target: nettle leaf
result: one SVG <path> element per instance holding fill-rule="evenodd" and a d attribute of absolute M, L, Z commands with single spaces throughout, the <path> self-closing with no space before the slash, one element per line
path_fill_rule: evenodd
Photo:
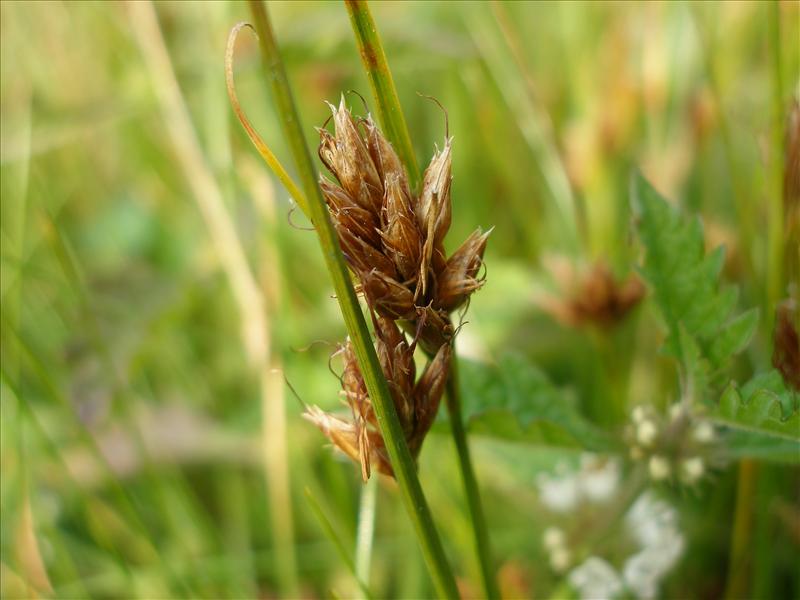
<path fill-rule="evenodd" d="M 459 368 L 465 421 L 471 433 L 533 444 L 579 448 L 597 451 L 607 451 L 615 448 L 611 438 L 584 418 L 575 406 L 574 396 L 551 383 L 544 373 L 525 359 L 516 355 L 505 355 L 495 365 L 464 360 Z"/>
<path fill-rule="evenodd" d="M 733 356 L 745 347 L 755 331 L 759 314 L 755 309 L 733 316 L 738 296 L 737 287 L 731 286 L 719 287 L 719 277 L 725 259 L 722 246 L 707 254 L 704 247 L 703 229 L 699 219 L 684 216 L 659 195 L 638 172 L 634 179 L 633 196 L 640 209 L 639 233 L 646 250 L 645 259 L 641 272 L 652 287 L 655 299 L 666 322 L 668 331 L 663 351 L 674 357 L 692 373 L 702 378 L 723 368 Z"/>
<path fill-rule="evenodd" d="M 715 422 L 731 430 L 726 439 L 729 451 L 734 456 L 745 456 L 767 459 L 800 462 L 800 411 L 798 407 L 800 396 L 786 387 L 780 374 L 776 369 L 756 376 L 749 382 L 740 388 L 733 382 L 725 389 L 717 409 L 711 416 Z"/>

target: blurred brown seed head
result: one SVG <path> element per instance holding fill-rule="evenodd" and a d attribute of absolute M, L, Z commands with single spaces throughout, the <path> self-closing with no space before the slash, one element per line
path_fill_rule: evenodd
<path fill-rule="evenodd" d="M 539 300 L 540 306 L 563 324 L 574 327 L 592 324 L 608 327 L 617 324 L 641 301 L 645 293 L 644 285 L 636 275 L 632 274 L 622 281 L 616 280 L 610 270 L 602 263 L 597 263 L 584 273 L 577 273 L 571 265 L 561 262 L 554 262 L 551 269 L 561 289 L 561 297 L 547 296 Z"/>
<path fill-rule="evenodd" d="M 796 300 L 789 299 L 781 303 L 776 310 L 776 318 L 774 336 L 774 346 L 772 358 L 772 364 L 781 374 L 787 386 L 792 388 L 800 393 L 800 313 L 797 308 Z"/>

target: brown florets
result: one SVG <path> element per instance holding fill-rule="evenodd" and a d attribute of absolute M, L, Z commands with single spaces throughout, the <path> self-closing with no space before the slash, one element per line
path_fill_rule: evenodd
<path fill-rule="evenodd" d="M 437 150 L 424 173 L 421 191 L 415 195 L 409 184 L 407 174 L 397 154 L 370 117 L 355 120 L 342 99 L 338 107 L 331 106 L 336 135 L 320 128 L 319 157 L 336 181 L 321 177 L 320 183 L 345 259 L 358 280 L 357 288 L 374 314 L 376 348 L 407 441 L 415 457 L 436 415 L 450 368 L 451 346 L 454 330 L 448 314 L 458 308 L 484 283 L 479 274 L 488 234 L 477 229 L 448 259 L 442 243 L 451 223 L 451 164 L 452 138 L 447 138 L 441 151 Z M 392 474 L 362 377 L 348 341 L 343 351 L 345 367 L 342 379 L 344 396 L 353 413 L 353 423 L 344 422 L 315 409 L 306 414 L 344 453 L 361 463 L 364 480 L 369 476 L 371 462 L 383 473 Z M 417 342 L 432 359 L 416 384 L 413 353 Z M 414 337 L 410 344 L 398 325 Z"/>
<path fill-rule="evenodd" d="M 539 305 L 564 325 L 578 327 L 590 324 L 606 327 L 617 324 L 638 305 L 645 293 L 644 285 L 636 275 L 632 274 L 622 281 L 616 280 L 606 265 L 601 262 L 596 263 L 586 270 L 579 272 L 568 262 L 553 260 L 550 268 L 561 289 L 561 297 L 545 296 L 539 299 Z"/>

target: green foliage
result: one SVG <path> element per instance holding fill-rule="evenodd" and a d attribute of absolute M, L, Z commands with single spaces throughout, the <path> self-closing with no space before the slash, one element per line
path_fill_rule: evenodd
<path fill-rule="evenodd" d="M 720 422 L 730 427 L 757 434 L 782 439 L 800 444 L 800 412 L 797 405 L 800 400 L 797 394 L 787 389 L 779 372 L 774 370 L 757 375 L 740 389 L 735 382 L 731 382 L 722 395 L 715 417 Z M 800 445 L 794 447 L 799 455 L 795 458 L 800 461 Z"/>
<path fill-rule="evenodd" d="M 638 172 L 634 181 L 633 196 L 640 210 L 639 233 L 646 250 L 645 264 L 640 271 L 651 285 L 656 301 L 667 324 L 668 332 L 663 351 L 679 360 L 688 374 L 701 381 L 726 366 L 728 360 L 744 348 L 754 333 L 759 313 L 755 308 L 733 316 L 738 294 L 737 288 L 730 286 L 720 287 L 718 281 L 724 261 L 724 249 L 720 247 L 709 253 L 705 253 L 702 223 L 696 218 L 687 218 L 669 204 Z"/>
<path fill-rule="evenodd" d="M 578 448 L 599 451 L 609 450 L 613 447 L 611 441 L 605 434 L 590 423 L 578 412 L 570 395 L 550 382 L 543 372 L 518 355 L 509 354 L 504 356 L 495 364 L 486 364 L 473 361 L 464 361 L 461 373 L 461 383 L 465 418 L 471 433 L 532 444 Z"/>
<path fill-rule="evenodd" d="M 719 286 L 719 276 L 725 259 L 722 247 L 705 254 L 702 226 L 698 218 L 686 218 L 664 200 L 641 175 L 636 174 L 634 195 L 641 212 L 639 232 L 646 249 L 646 257 L 642 272 L 653 288 L 655 298 L 668 327 L 664 348 L 665 353 L 676 358 L 691 381 L 692 392 L 701 399 L 710 380 L 727 366 L 731 358 L 747 345 L 757 326 L 758 312 L 753 309 L 734 315 L 738 292 L 735 286 Z M 715 420 L 731 429 L 725 440 L 730 457 L 747 457 L 786 461 L 800 461 L 800 415 L 795 411 L 796 397 L 785 388 L 780 373 L 774 371 L 755 377 L 740 390 L 733 381 L 725 389 L 714 415 Z"/>

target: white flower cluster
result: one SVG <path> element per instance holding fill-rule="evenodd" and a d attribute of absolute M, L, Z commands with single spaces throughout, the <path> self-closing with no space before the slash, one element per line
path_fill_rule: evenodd
<path fill-rule="evenodd" d="M 640 550 L 626 560 L 620 574 L 607 561 L 593 555 L 571 571 L 568 576 L 569 582 L 578 592 L 582 600 L 603 600 L 617 597 L 626 590 L 642 600 L 648 600 L 656 596 L 662 579 L 674 567 L 684 550 L 685 541 L 677 526 L 677 513 L 673 507 L 658 499 L 648 492 L 642 495 L 628 512 L 625 519 L 632 536 L 640 546 Z"/>
<path fill-rule="evenodd" d="M 566 544 L 566 537 L 561 529 L 554 527 L 548 527 L 545 531 L 543 537 L 543 543 L 550 554 L 550 564 L 553 570 L 557 572 L 562 572 L 567 569 L 571 561 L 571 556 Z"/>
<path fill-rule="evenodd" d="M 662 481 L 677 476 L 680 480 L 689 485 L 697 483 L 706 472 L 706 463 L 703 457 L 704 450 L 715 440 L 714 428 L 710 422 L 691 412 L 681 403 L 676 403 L 670 409 L 668 418 L 662 418 L 651 409 L 642 405 L 636 406 L 631 413 L 631 424 L 629 430 L 631 441 L 630 457 L 636 460 L 646 460 L 651 478 L 656 481 Z"/>
<path fill-rule="evenodd" d="M 603 459 L 591 454 L 582 454 L 581 459 L 581 465 L 579 470 L 575 472 L 570 472 L 569 467 L 562 463 L 556 466 L 556 473 L 551 475 L 543 473 L 538 476 L 536 481 L 542 503 L 550 509 L 556 512 L 567 512 L 572 510 L 584 500 L 592 502 L 603 502 L 612 496 L 616 490 L 619 482 L 620 472 L 620 466 L 617 461 L 610 459 Z"/>

